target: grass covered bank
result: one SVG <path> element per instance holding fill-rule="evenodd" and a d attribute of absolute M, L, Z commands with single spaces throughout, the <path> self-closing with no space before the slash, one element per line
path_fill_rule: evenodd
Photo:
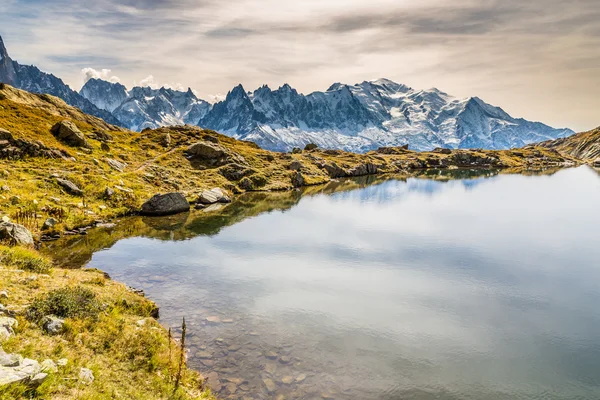
<path fill-rule="evenodd" d="M 0 290 L 7 292 L 0 301 L 18 321 L 13 334 L 1 344 L 6 353 L 15 353 L 36 361 L 52 360 L 59 365 L 36 387 L 19 383 L 0 386 L 0 399 L 211 399 L 215 398 L 204 387 L 202 377 L 196 372 L 183 367 L 179 387 L 174 391 L 181 351 L 178 343 L 169 339 L 169 332 L 152 317 L 156 312 L 156 305 L 149 300 L 131 291 L 123 284 L 110 280 L 99 270 L 68 270 L 51 267 L 51 261 L 32 250 L 0 246 Z M 65 321 L 59 334 L 48 334 L 43 328 L 43 315 L 54 314 Z M 82 368 L 92 370 L 93 382 L 87 381 L 80 376 Z"/>

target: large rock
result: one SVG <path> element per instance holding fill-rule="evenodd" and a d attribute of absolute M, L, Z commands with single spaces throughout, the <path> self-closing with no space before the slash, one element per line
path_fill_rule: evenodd
<path fill-rule="evenodd" d="M 8 240 L 12 245 L 32 246 L 34 243 L 33 238 L 31 233 L 28 229 L 21 225 L 9 222 L 0 222 L 0 240 Z"/>
<path fill-rule="evenodd" d="M 212 160 L 223 158 L 227 153 L 226 149 L 221 146 L 217 144 L 203 141 L 204 142 L 199 142 L 192 145 L 186 150 L 186 155 L 193 158 L 197 159 L 201 159 Z"/>
<path fill-rule="evenodd" d="M 326 164 L 323 168 L 327 171 L 328 175 L 332 178 L 339 178 L 346 177 L 347 175 L 346 171 L 342 168 L 338 166 L 335 162 L 331 162 L 330 164 Z"/>
<path fill-rule="evenodd" d="M 69 145 L 79 147 L 90 147 L 86 140 L 84 135 L 79 129 L 73 122 L 68 120 L 64 120 L 54 125 L 51 129 L 51 133 L 58 139 L 64 142 Z"/>
<path fill-rule="evenodd" d="M 236 181 L 241 179 L 244 177 L 254 174 L 256 171 L 244 165 L 236 163 L 230 163 L 225 165 L 219 169 L 219 173 L 227 179 L 231 181 Z"/>
<path fill-rule="evenodd" d="M 76 196 L 81 196 L 83 195 L 83 191 L 76 185 L 72 182 L 66 179 L 58 178 L 56 180 L 57 184 L 63 188 L 67 193 Z"/>
<path fill-rule="evenodd" d="M 106 158 L 106 161 L 109 166 L 114 169 L 122 173 L 127 166 L 127 164 L 114 159 L 108 158 Z"/>
<path fill-rule="evenodd" d="M 291 180 L 292 181 L 292 185 L 297 188 L 305 185 L 305 181 L 304 177 L 300 171 L 295 171 L 297 172 L 293 173 Z"/>
<path fill-rule="evenodd" d="M 169 193 L 163 195 L 157 194 L 143 204 L 140 212 L 142 215 L 153 216 L 160 216 L 176 214 L 182 212 L 190 211 L 190 206 L 184 195 L 180 193 Z"/>
<path fill-rule="evenodd" d="M 198 198 L 197 202 L 203 204 L 208 204 L 206 205 L 217 203 L 230 203 L 231 199 L 219 188 L 214 188 L 212 189 L 203 191 Z"/>

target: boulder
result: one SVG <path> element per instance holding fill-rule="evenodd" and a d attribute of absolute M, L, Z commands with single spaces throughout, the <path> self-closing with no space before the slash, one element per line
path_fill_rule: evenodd
<path fill-rule="evenodd" d="M 288 167 L 291 171 L 292 170 L 298 171 L 304 167 L 303 163 L 302 162 L 298 160 L 293 160 Z"/>
<path fill-rule="evenodd" d="M 174 192 L 162 195 L 157 194 L 143 204 L 140 213 L 147 216 L 160 216 L 176 214 L 182 212 L 186 212 L 190 210 L 190 206 L 184 194 Z"/>
<path fill-rule="evenodd" d="M 31 233 L 28 229 L 21 225 L 9 222 L 0 222 L 0 240 L 8 240 L 12 245 L 32 246 L 34 243 L 33 238 Z"/>
<path fill-rule="evenodd" d="M 246 166 L 236 163 L 230 163 L 225 165 L 219 169 L 219 173 L 227 179 L 231 181 L 236 181 L 241 179 L 244 177 L 254 174 L 256 171 Z"/>
<path fill-rule="evenodd" d="M 38 362 L 34 360 L 20 357 L 16 354 L 18 361 L 17 365 L 5 366 L 0 366 L 0 386 L 17 383 L 33 386 L 37 386 L 43 382 L 46 378 L 47 374 L 41 372 L 41 368 Z"/>
<path fill-rule="evenodd" d="M 207 205 L 217 203 L 230 203 L 231 199 L 219 188 L 215 188 L 203 191 L 198 198 L 197 203 L 203 204 Z"/>
<path fill-rule="evenodd" d="M 45 359 L 40 365 L 42 373 L 43 372 L 50 373 L 54 373 L 58 371 L 58 368 L 56 363 L 50 359 Z"/>
<path fill-rule="evenodd" d="M 81 196 L 83 195 L 83 191 L 76 185 L 72 182 L 66 179 L 58 178 L 56 180 L 57 184 L 63 188 L 67 193 L 76 196 Z"/>
<path fill-rule="evenodd" d="M 192 158 L 197 159 L 201 159 L 212 160 L 219 159 L 225 156 L 228 152 L 223 147 L 217 144 L 204 141 L 203 142 L 199 142 L 192 145 L 185 151 L 186 155 Z"/>
<path fill-rule="evenodd" d="M 378 168 L 375 164 L 371 163 L 364 163 L 366 164 L 361 164 L 357 166 L 356 166 L 348 171 L 348 175 L 353 176 L 362 176 L 367 175 L 376 174 L 378 170 Z"/>
<path fill-rule="evenodd" d="M 44 317 L 41 322 L 43 330 L 50 335 L 56 335 L 62 333 L 64 326 L 64 320 L 54 316 L 50 315 Z"/>
<path fill-rule="evenodd" d="M 67 120 L 64 120 L 54 125 L 51 129 L 51 133 L 59 140 L 64 142 L 69 145 L 77 147 L 90 147 L 85 138 L 83 134 L 75 124 L 71 121 Z"/>
<path fill-rule="evenodd" d="M 108 158 L 105 159 L 105 160 L 110 167 L 122 173 L 127 166 L 127 164 L 114 159 Z"/>
<path fill-rule="evenodd" d="M 348 175 L 344 169 L 338 166 L 335 162 L 332 162 L 328 164 L 325 164 L 323 168 L 327 171 L 328 175 L 332 178 L 338 178 L 345 177 Z"/>
<path fill-rule="evenodd" d="M 309 151 L 314 150 L 318 148 L 318 145 L 313 143 L 310 143 L 306 145 L 304 149 L 305 151 Z"/>
<path fill-rule="evenodd" d="M 451 154 L 452 152 L 452 150 L 447 148 L 442 148 L 438 147 L 433 150 L 434 153 L 445 154 Z"/>
<path fill-rule="evenodd" d="M 292 154 L 297 154 L 302 153 L 302 150 L 300 148 L 296 147 L 295 146 L 292 150 Z"/>
<path fill-rule="evenodd" d="M 110 147 L 107 143 L 103 142 L 101 144 L 101 150 L 105 152 L 110 152 Z"/>
<path fill-rule="evenodd" d="M 596 167 L 600 167 L 600 158 L 598 158 L 593 162 L 593 166 Z"/>
<path fill-rule="evenodd" d="M 292 175 L 291 181 L 292 179 L 292 185 L 297 188 L 297 187 L 301 187 L 304 186 L 305 182 L 305 180 L 301 172 L 297 171 Z"/>

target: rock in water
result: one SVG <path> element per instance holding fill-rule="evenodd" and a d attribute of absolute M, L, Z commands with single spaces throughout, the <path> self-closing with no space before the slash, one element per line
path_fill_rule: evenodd
<path fill-rule="evenodd" d="M 73 122 L 68 120 L 64 120 L 56 124 L 52 127 L 51 132 L 56 138 L 72 146 L 79 147 L 90 147 L 86 140 L 84 135 L 79 129 Z"/>
<path fill-rule="evenodd" d="M 140 213 L 147 216 L 160 216 L 169 215 L 190 211 L 190 206 L 184 195 L 180 193 L 169 193 L 163 195 L 157 194 L 143 204 Z"/>
<path fill-rule="evenodd" d="M 230 203 L 231 199 L 226 195 L 224 193 L 221 188 L 215 188 L 203 191 L 200 195 L 197 201 L 198 203 L 207 205 L 217 203 Z"/>
<path fill-rule="evenodd" d="M 34 244 L 33 238 L 31 233 L 28 229 L 21 225 L 8 222 L 0 222 L 0 240 L 7 240 L 16 245 L 31 246 Z"/>

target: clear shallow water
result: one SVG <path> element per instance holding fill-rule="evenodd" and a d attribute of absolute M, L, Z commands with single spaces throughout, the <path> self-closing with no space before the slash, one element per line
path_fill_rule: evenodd
<path fill-rule="evenodd" d="M 510 175 L 443 182 L 419 179 L 389 181 L 351 191 L 297 198 L 284 210 L 259 214 L 210 232 L 212 236 L 179 235 L 177 229 L 158 238 L 138 237 L 123 239 L 109 249 L 95 253 L 88 265 L 107 271 L 114 278 L 145 290 L 161 307 L 161 322 L 176 327 L 184 315 L 189 324 L 190 364 L 204 372 L 223 398 L 271 399 L 283 394 L 285 398 L 386 399 L 600 399 L 600 249 L 598 237 L 600 194 L 600 174 L 589 168 L 563 170 L 551 176 Z M 201 220 L 192 223 L 202 232 Z M 270 197 L 260 199 L 268 208 Z"/>

